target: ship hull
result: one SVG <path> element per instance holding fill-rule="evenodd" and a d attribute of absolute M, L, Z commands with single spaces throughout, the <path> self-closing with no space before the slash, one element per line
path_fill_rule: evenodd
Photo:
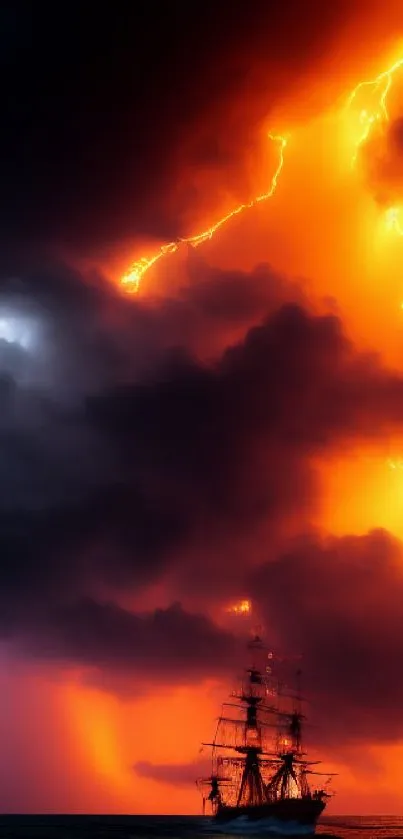
<path fill-rule="evenodd" d="M 219 808 L 214 818 L 214 826 L 218 831 L 231 833 L 238 832 L 251 834 L 258 833 L 262 835 L 295 837 L 300 836 L 314 836 L 317 822 L 325 807 L 325 801 L 308 797 L 301 798 L 285 799 L 270 803 L 253 806 L 228 807 L 223 805 Z"/>

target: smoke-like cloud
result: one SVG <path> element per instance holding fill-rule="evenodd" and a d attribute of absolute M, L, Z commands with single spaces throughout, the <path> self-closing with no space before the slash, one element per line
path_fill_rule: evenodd
<path fill-rule="evenodd" d="M 232 634 L 216 626 L 204 615 L 187 613 L 177 602 L 166 609 L 157 609 L 150 613 L 136 614 L 113 603 L 101 603 L 89 597 L 62 607 L 58 604 L 37 611 L 34 616 L 34 632 L 30 614 L 24 630 L 23 619 L 19 618 L 17 629 L 19 642 L 15 649 L 48 662 L 71 665 L 79 664 L 93 675 L 93 679 L 98 685 L 108 681 L 108 673 L 112 684 L 115 675 L 119 691 L 126 682 L 128 694 L 143 689 L 143 680 L 162 680 L 166 684 L 189 683 L 232 672 L 240 660 L 240 644 Z"/>
<path fill-rule="evenodd" d="M 195 778 L 199 777 L 208 776 L 211 771 L 211 760 L 200 760 L 196 762 L 177 764 L 154 764 L 148 761 L 137 761 L 133 768 L 137 775 L 143 778 L 161 782 L 172 785 L 186 785 L 195 783 Z"/>
<path fill-rule="evenodd" d="M 312 711 L 321 728 L 310 732 L 311 737 L 333 744 L 363 738 L 372 742 L 382 738 L 395 741 L 403 735 L 401 717 L 402 687 L 399 663 L 403 654 L 403 621 L 401 605 L 403 594 L 403 549 L 401 543 L 383 531 L 374 531 L 364 536 L 354 536 L 299 539 L 273 561 L 258 570 L 251 584 L 251 590 L 259 603 L 267 623 L 287 653 L 303 655 L 303 669 L 306 673 L 305 689 L 313 699 Z"/>
<path fill-rule="evenodd" d="M 237 642 L 219 628 L 187 610 L 173 609 L 143 616 L 117 605 L 124 589 L 140 595 L 149 585 L 170 577 L 181 597 L 204 597 L 206 604 L 230 591 L 243 593 L 250 574 L 251 559 L 245 548 L 254 546 L 254 562 L 274 561 L 285 534 L 306 527 L 320 489 L 313 462 L 341 444 L 349 446 L 359 439 L 373 440 L 403 423 L 403 380 L 373 356 L 359 352 L 345 336 L 338 317 L 311 312 L 298 289 L 265 268 L 248 275 L 211 271 L 172 301 L 129 304 L 98 278 L 87 281 L 64 269 L 38 273 L 16 293 L 5 284 L 2 303 L 17 321 L 21 301 L 35 298 L 38 345 L 24 347 L 6 343 L 2 357 L 3 378 L 1 431 L 4 468 L 1 473 L 0 544 L 3 559 L 0 575 L 1 628 L 3 636 L 32 656 L 82 664 L 99 672 L 113 668 L 134 673 L 145 647 L 161 650 L 161 660 L 149 655 L 150 669 L 160 673 L 164 656 L 175 679 L 197 676 L 187 651 L 195 645 L 200 651 L 197 675 L 208 674 L 219 649 L 230 663 Z M 222 333 L 237 326 L 237 343 L 211 352 L 208 332 L 218 323 Z M 49 374 L 40 381 L 29 371 L 44 341 Z M 27 360 L 26 377 L 20 378 L 8 355 L 14 351 Z M 155 350 L 145 363 L 134 350 L 142 344 Z M 262 527 L 271 540 L 257 547 L 256 535 Z"/>

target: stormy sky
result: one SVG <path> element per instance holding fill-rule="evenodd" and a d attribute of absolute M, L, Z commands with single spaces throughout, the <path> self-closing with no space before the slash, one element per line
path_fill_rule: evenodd
<path fill-rule="evenodd" d="M 135 5 L 3 3 L 0 13 L 0 61 L 2 65 L 2 130 L 0 134 L 0 615 L 3 757 L 0 761 L 0 808 L 13 811 L 80 810 L 196 812 L 198 803 L 189 782 L 206 760 L 197 758 L 200 738 L 210 736 L 220 704 L 241 666 L 245 636 L 256 621 L 282 656 L 300 655 L 316 723 L 310 734 L 314 749 L 341 771 L 340 813 L 357 791 L 357 772 L 366 772 L 357 809 L 368 810 L 379 777 L 382 748 L 397 762 L 401 755 L 403 545 L 403 380 L 401 322 L 403 238 L 384 231 L 382 213 L 403 203 L 401 145 L 403 101 L 397 78 L 387 126 L 358 146 L 352 115 L 343 123 L 341 104 L 360 79 L 372 79 L 395 61 L 401 12 L 393 3 L 386 21 L 379 3 L 321 4 L 300 0 L 269 8 L 267 4 L 160 4 L 140 1 Z M 128 294 L 119 282 L 121 268 L 166 243 L 201 230 L 234 207 L 267 190 L 276 162 L 266 140 L 269 129 L 288 134 L 283 170 L 274 197 L 218 234 L 202 249 L 186 248 L 147 273 L 137 294 Z M 228 606 L 246 597 L 253 602 L 253 618 L 230 616 Z M 389 810 L 400 794 L 397 781 L 390 794 L 377 791 L 376 808 Z M 69 793 L 59 767 L 68 755 Z"/>

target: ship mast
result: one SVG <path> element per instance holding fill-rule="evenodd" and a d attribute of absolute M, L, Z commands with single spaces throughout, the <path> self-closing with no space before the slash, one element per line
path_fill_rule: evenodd
<path fill-rule="evenodd" d="M 302 712 L 301 677 L 301 672 L 299 668 L 296 673 L 296 684 L 295 691 L 291 693 L 280 689 L 279 694 L 283 697 L 292 698 L 292 711 L 278 711 L 278 722 L 277 755 L 273 763 L 274 773 L 267 787 L 267 793 L 269 800 L 274 800 L 311 795 L 307 777 L 308 766 L 313 764 L 304 760 L 304 753 L 302 743 L 302 727 L 305 716 Z"/>
<path fill-rule="evenodd" d="M 267 800 L 266 787 L 261 773 L 260 758 L 262 751 L 262 728 L 258 716 L 258 711 L 265 702 L 266 697 L 267 683 L 266 675 L 260 670 L 254 654 L 252 661 L 252 665 L 247 671 L 247 677 L 238 696 L 245 709 L 246 714 L 245 727 L 245 762 L 237 799 L 237 806 L 243 804 L 249 806 L 261 804 Z M 256 634 L 247 647 L 255 653 L 264 650 L 261 638 Z M 276 712 L 276 707 L 270 707 L 270 711 Z"/>
<path fill-rule="evenodd" d="M 258 664 L 257 655 L 267 652 L 259 635 L 255 634 L 247 647 L 252 651 L 251 664 L 246 671 L 240 690 L 232 692 L 230 699 L 234 701 L 224 703 L 222 715 L 219 719 L 214 742 L 202 744 L 213 748 L 213 769 L 211 777 L 203 781 L 210 785 L 210 793 L 208 797 L 212 802 L 214 810 L 221 803 L 220 787 L 222 783 L 231 784 L 231 776 L 227 777 L 226 772 L 230 769 L 239 777 L 234 802 L 235 806 L 253 806 L 267 802 L 267 782 L 262 775 L 262 767 L 271 764 L 270 753 L 266 752 L 263 740 L 263 731 L 267 729 L 276 729 L 275 717 L 278 711 L 274 704 L 267 701 L 268 695 L 275 692 L 268 689 L 268 682 L 271 669 L 268 665 L 264 671 Z M 236 708 L 241 717 L 227 716 L 226 708 Z M 228 727 L 232 732 L 232 741 L 228 734 Z M 222 749 L 227 756 L 221 756 Z M 228 752 L 238 753 L 228 756 Z"/>
<path fill-rule="evenodd" d="M 246 810 L 286 799 L 312 797 L 307 778 L 307 774 L 319 774 L 308 769 L 313 764 L 307 761 L 302 744 L 302 725 L 305 717 L 302 711 L 301 682 L 301 672 L 297 671 L 297 683 L 294 692 L 289 692 L 273 678 L 272 665 L 273 656 L 264 645 L 257 632 L 247 646 L 252 654 L 239 690 L 233 691 L 229 701 L 223 703 L 213 742 L 202 745 L 212 747 L 212 771 L 210 777 L 197 782 L 200 786 L 208 788 L 207 800 L 211 801 L 214 814 L 224 807 Z M 287 697 L 293 701 L 286 711 L 279 707 L 279 701 Z"/>

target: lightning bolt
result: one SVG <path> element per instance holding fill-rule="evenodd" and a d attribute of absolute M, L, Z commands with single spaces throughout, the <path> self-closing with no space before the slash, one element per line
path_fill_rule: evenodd
<path fill-rule="evenodd" d="M 278 164 L 272 178 L 268 191 L 254 197 L 250 202 L 241 204 L 233 209 L 204 231 L 191 236 L 180 238 L 162 245 L 154 254 L 141 257 L 132 263 L 120 280 L 121 286 L 129 293 L 137 293 L 143 277 L 158 261 L 167 256 L 176 253 L 184 244 L 197 248 L 212 238 L 216 232 L 234 217 L 271 198 L 277 189 L 279 177 L 284 164 L 284 151 L 287 144 L 287 138 L 281 135 L 268 134 L 270 140 L 278 144 L 279 152 Z M 349 95 L 345 107 L 350 110 L 361 91 L 366 90 L 375 95 L 375 103 L 373 107 L 362 108 L 359 113 L 360 133 L 355 145 L 352 160 L 352 167 L 356 164 L 360 149 L 370 137 L 375 128 L 382 130 L 389 121 L 388 102 L 388 96 L 393 83 L 393 77 L 396 72 L 403 68 L 403 58 L 401 58 L 373 79 L 360 81 Z M 400 207 L 390 207 L 386 212 L 385 220 L 388 228 L 403 236 L 403 226 L 400 222 Z"/>
<path fill-rule="evenodd" d="M 150 268 L 165 256 L 177 252 L 182 245 L 190 245 L 196 248 L 212 238 L 216 232 L 234 217 L 271 198 L 277 189 L 278 181 L 284 162 L 284 151 L 288 141 L 284 136 L 268 134 L 269 139 L 277 144 L 279 149 L 279 157 L 278 164 L 272 178 L 268 191 L 254 197 L 250 202 L 241 204 L 225 215 L 209 228 L 195 235 L 183 238 L 164 244 L 151 256 L 143 256 L 131 264 L 128 270 L 121 278 L 120 283 L 125 290 L 130 293 L 138 292 L 142 278 Z"/>
<path fill-rule="evenodd" d="M 374 79 L 359 82 L 349 96 L 347 102 L 347 108 L 351 107 L 360 91 L 364 89 L 372 89 L 372 93 L 378 94 L 375 106 L 371 109 L 365 108 L 360 111 L 359 117 L 361 128 L 361 133 L 355 145 L 355 150 L 352 159 L 352 166 L 355 165 L 361 147 L 370 137 L 373 131 L 377 126 L 381 131 L 389 121 L 389 116 L 387 100 L 393 81 L 393 75 L 403 67 L 403 58 L 400 58 L 389 68 L 381 73 Z M 400 209 L 396 207 L 391 207 L 386 210 L 385 219 L 386 225 L 390 230 L 394 230 L 398 235 L 403 236 L 403 228 L 399 221 Z"/>
<path fill-rule="evenodd" d="M 387 70 L 379 74 L 375 79 L 362 81 L 359 82 L 349 96 L 347 102 L 347 108 L 351 107 L 359 92 L 365 88 L 372 89 L 374 93 L 379 92 L 379 96 L 378 101 L 374 109 L 370 110 L 365 108 L 360 111 L 360 122 L 362 129 L 360 136 L 356 144 L 355 152 L 353 156 L 352 163 L 356 162 L 357 156 L 360 148 L 368 139 L 374 127 L 377 125 L 381 126 L 389 121 L 389 115 L 387 105 L 387 98 L 392 85 L 393 74 L 398 70 L 403 67 L 403 58 L 397 61 Z"/>

